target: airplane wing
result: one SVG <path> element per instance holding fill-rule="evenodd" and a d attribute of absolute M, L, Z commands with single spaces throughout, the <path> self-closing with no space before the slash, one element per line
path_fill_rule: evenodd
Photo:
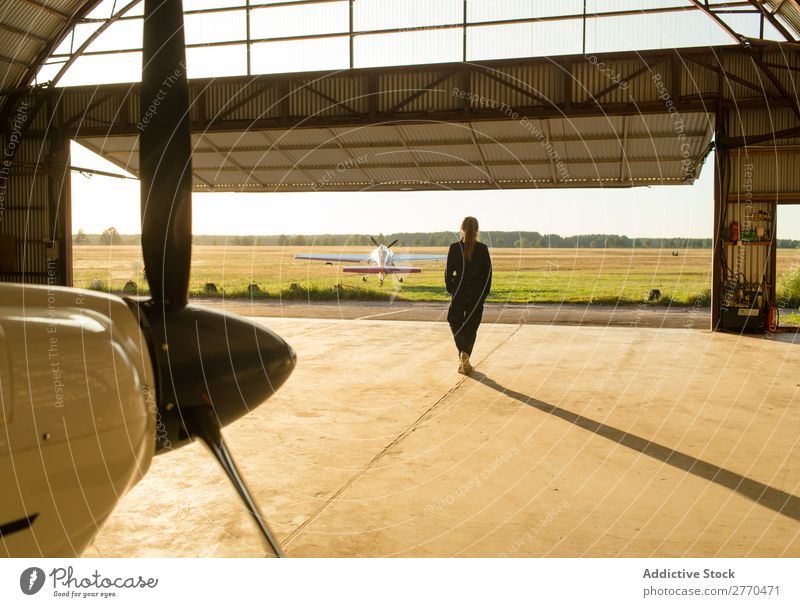
<path fill-rule="evenodd" d="M 393 254 L 392 259 L 394 261 L 433 261 L 444 260 L 447 258 L 447 254 Z"/>
<path fill-rule="evenodd" d="M 342 268 L 343 272 L 359 273 L 364 274 L 390 274 L 413 273 L 417 273 L 422 272 L 420 268 L 413 267 L 391 266 L 386 266 L 382 267 L 378 266 L 347 266 Z"/>
<path fill-rule="evenodd" d="M 295 259 L 304 260 L 311 260 L 337 262 L 359 263 L 369 261 L 371 256 L 367 253 L 361 254 L 306 254 L 304 253 L 295 255 Z"/>

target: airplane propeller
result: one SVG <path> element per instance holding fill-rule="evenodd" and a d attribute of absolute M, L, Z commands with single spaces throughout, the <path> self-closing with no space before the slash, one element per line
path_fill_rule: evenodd
<path fill-rule="evenodd" d="M 381 246 L 376 240 L 373 236 L 369 236 L 369 237 L 373 244 L 377 247 Z M 395 239 L 392 243 L 387 246 L 387 248 L 391 248 L 392 247 L 399 242 L 399 239 Z"/>
<path fill-rule="evenodd" d="M 198 439 L 208 447 L 234 486 L 275 556 L 283 556 L 280 548 L 243 479 L 222 436 L 221 428 L 258 406 L 283 384 L 297 363 L 294 351 L 283 339 L 262 326 L 238 316 L 187 305 L 191 256 L 191 138 L 189 116 L 189 90 L 186 72 L 182 0 L 144 0 L 143 63 L 141 94 L 142 129 L 140 136 L 142 246 L 145 270 L 152 296 L 149 300 L 128 300 L 140 318 L 156 369 L 157 417 L 160 429 L 157 438 L 157 454 Z"/>

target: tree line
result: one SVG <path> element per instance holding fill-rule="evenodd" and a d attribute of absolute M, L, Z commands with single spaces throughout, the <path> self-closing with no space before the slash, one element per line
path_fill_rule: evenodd
<path fill-rule="evenodd" d="M 197 235 L 193 236 L 193 244 L 213 246 L 372 246 L 371 236 L 379 243 L 388 244 L 398 239 L 398 246 L 407 247 L 446 246 L 458 239 L 458 233 L 447 231 L 437 232 L 409 232 L 369 235 L 364 234 L 282 235 Z M 586 234 L 567 236 L 555 234 L 543 234 L 536 231 L 481 231 L 481 240 L 493 248 L 642 248 L 663 249 L 710 248 L 712 243 L 711 238 L 631 238 L 625 235 L 603 234 Z M 121 235 L 112 226 L 100 234 L 88 234 L 81 230 L 72 237 L 75 245 L 140 245 L 140 234 Z M 778 248 L 800 248 L 800 240 L 777 239 Z"/>

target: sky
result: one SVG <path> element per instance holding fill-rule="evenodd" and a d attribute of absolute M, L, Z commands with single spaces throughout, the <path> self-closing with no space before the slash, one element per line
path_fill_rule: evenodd
<path fill-rule="evenodd" d="M 425 192 L 194 193 L 193 198 L 193 233 L 239 235 L 273 234 L 373 234 L 412 231 L 456 231 L 464 215 L 476 215 L 483 230 L 535 231 L 565 235 L 592 233 L 624 234 L 630 237 L 683 237 L 710 238 L 712 229 L 713 159 L 711 155 L 693 186 L 661 186 L 619 189 L 561 189 Z M 81 229 L 88 233 L 98 233 L 112 225 L 121 233 L 139 233 L 139 181 L 131 179 L 121 179 L 72 173 L 73 231 Z M 123 174 L 119 168 L 74 142 L 72 146 L 72 165 Z M 800 206 L 779 209 L 778 237 L 800 239 Z"/>
<path fill-rule="evenodd" d="M 624 189 L 551 189 L 460 192 L 264 193 L 196 193 L 193 198 L 193 231 L 197 234 L 348 234 L 456 230 L 464 215 L 478 216 L 482 229 L 532 231 L 563 234 L 609 233 L 640 237 L 710 237 L 712 228 L 713 162 L 712 155 L 693 186 L 659 186 Z M 355 29 L 374 29 L 409 26 L 409 30 L 397 34 L 356 37 L 356 67 L 461 59 L 448 53 L 461 53 L 460 33 L 413 31 L 413 26 L 460 21 L 463 0 L 405 0 L 362 0 Z M 671 13 L 587 21 L 586 52 L 731 43 L 724 32 L 701 14 Z M 122 233 L 139 233 L 139 182 L 74 173 L 73 178 L 73 229 L 95 234 L 112 225 Z M 534 23 L 523 27 L 479 27 L 468 40 L 469 59 L 581 52 L 581 20 L 561 22 Z M 303 6 L 253 10 L 253 37 L 271 37 L 347 29 L 345 2 Z M 307 69 L 337 69 L 348 57 L 341 54 L 347 39 L 328 41 L 303 41 L 299 48 L 295 43 L 260 43 L 252 46 L 254 72 L 269 73 Z M 62 85 L 138 80 L 141 67 L 139 52 L 81 57 L 65 75 Z M 581 12 L 584 0 L 566 0 L 548 3 L 538 0 L 469 0 L 470 20 L 506 19 L 535 14 Z M 243 10 L 186 17 L 187 41 L 199 43 L 242 38 Z M 187 53 L 189 77 L 212 76 L 242 73 L 242 44 L 235 48 L 219 47 L 189 49 Z M 91 50 L 137 49 L 141 42 L 141 20 L 119 21 L 93 43 Z M 778 238 L 800 238 L 800 207 L 779 209 Z M 72 165 L 121 173 L 120 169 L 74 143 Z M 183 0 L 186 8 L 242 5 L 242 0 Z M 624 0 L 589 0 L 589 11 L 629 8 Z M 91 16 L 106 17 L 115 3 L 105 0 Z M 732 15 L 738 30 L 751 34 L 752 24 Z M 57 66 L 43 67 L 42 79 L 50 78 Z"/>

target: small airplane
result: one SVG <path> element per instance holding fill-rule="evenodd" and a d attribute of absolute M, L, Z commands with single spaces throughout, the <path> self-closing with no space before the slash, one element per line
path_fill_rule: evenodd
<path fill-rule="evenodd" d="M 123 495 L 148 471 L 152 458 L 199 439 L 221 466 L 266 541 L 267 554 L 282 557 L 281 549 L 241 476 L 220 430 L 260 405 L 286 381 L 297 363 L 294 351 L 281 337 L 244 317 L 187 304 L 191 255 L 191 150 L 188 83 L 186 79 L 182 0 L 145 0 L 143 24 L 143 67 L 140 110 L 143 116 L 167 79 L 173 83 L 140 135 L 142 249 L 151 298 L 121 297 L 66 287 L 0 283 L 0 548 L 0 557 L 74 557 L 82 554 Z"/>
<path fill-rule="evenodd" d="M 420 273 L 423 269 L 416 267 L 394 265 L 398 262 L 421 261 L 438 261 L 446 259 L 447 254 L 396 254 L 390 249 L 398 242 L 397 238 L 389 245 L 380 244 L 371 236 L 369 236 L 375 247 L 370 253 L 356 254 L 317 254 L 303 253 L 295 255 L 295 259 L 302 260 L 308 260 L 325 261 L 329 264 L 333 262 L 358 263 L 369 262 L 370 265 L 352 266 L 346 266 L 342 268 L 342 272 L 365 274 L 362 279 L 366 282 L 368 275 L 378 275 L 379 285 L 383 286 L 386 275 L 394 275 L 416 273 Z M 402 277 L 398 276 L 398 281 L 403 283 Z"/>

